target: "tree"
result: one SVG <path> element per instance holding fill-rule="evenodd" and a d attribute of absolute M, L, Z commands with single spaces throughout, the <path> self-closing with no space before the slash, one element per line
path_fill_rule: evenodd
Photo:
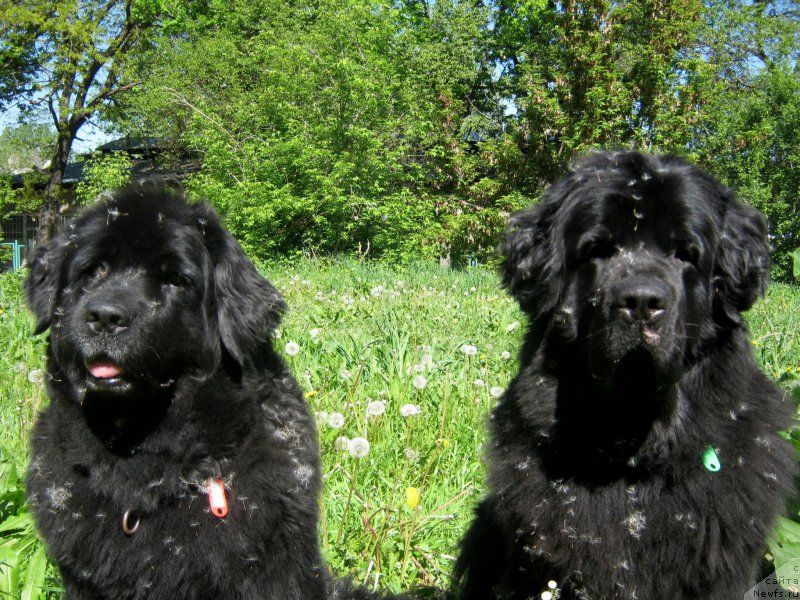
<path fill-rule="evenodd" d="M 703 4 L 700 0 L 655 0 L 619 2 L 608 0 L 567 1 L 539 0 L 530 1 L 499 0 L 493 44 L 495 58 L 503 68 L 501 83 L 504 93 L 517 110 L 511 124 L 524 159 L 519 167 L 525 172 L 520 185 L 533 191 L 558 175 L 571 157 L 592 147 L 635 144 L 646 149 L 668 150 L 684 147 L 691 137 L 689 124 L 699 104 L 693 82 L 700 56 L 695 50 Z"/>
<path fill-rule="evenodd" d="M 187 26 L 186 33 L 177 37 L 167 31 L 141 63 L 148 81 L 127 98 L 126 109 L 130 129 L 170 131 L 203 157 L 203 170 L 187 183 L 193 192 L 211 199 L 228 218 L 228 225 L 253 255 L 305 250 L 331 252 L 371 248 L 397 258 L 418 253 L 436 255 L 455 229 L 455 218 L 467 213 L 454 197 L 468 194 L 478 172 L 468 152 L 465 122 L 484 107 L 488 67 L 481 59 L 487 13 L 470 2 L 403 3 L 320 0 L 313 1 L 243 0 L 217 5 Z"/>
<path fill-rule="evenodd" d="M 155 0 L 106 0 L 102 2 L 87 0 L 2 0 L 0 6 L 0 59 L 4 67 L 14 69 L 0 78 L 0 102 L 4 108 L 13 103 L 25 114 L 39 113 L 46 108 L 56 132 L 45 191 L 46 201 L 41 211 L 40 232 L 44 238 L 50 235 L 60 195 L 60 187 L 73 142 L 80 128 L 91 119 L 101 117 L 103 110 L 119 95 L 139 84 L 133 79 L 120 84 L 129 54 L 144 43 L 146 33 L 155 23 L 160 4 Z"/>
<path fill-rule="evenodd" d="M 766 215 L 769 221 L 774 264 L 773 277 L 791 281 L 793 269 L 791 254 L 800 244 L 800 73 L 797 66 L 800 59 L 800 12 L 795 3 L 783 1 L 735 2 L 731 0 L 709 1 L 707 16 L 708 30 L 705 36 L 707 63 L 714 76 L 709 85 L 714 89 L 694 145 L 702 162 Z"/>

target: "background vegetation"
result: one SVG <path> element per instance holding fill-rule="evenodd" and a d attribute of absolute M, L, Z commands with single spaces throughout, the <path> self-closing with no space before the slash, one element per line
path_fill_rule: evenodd
<path fill-rule="evenodd" d="M 42 230 L 48 230 L 48 214 L 63 204 L 58 187 L 68 151 L 81 128 L 91 121 L 121 134 L 167 138 L 178 154 L 195 156 L 201 168 L 186 181 L 192 193 L 209 198 L 228 218 L 230 227 L 252 255 L 359 253 L 396 260 L 444 256 L 465 263 L 469 257 L 489 260 L 508 213 L 532 201 L 573 156 L 599 146 L 631 146 L 686 155 L 710 169 L 766 213 L 772 224 L 777 279 L 790 277 L 788 253 L 798 247 L 798 153 L 800 149 L 800 79 L 797 75 L 800 8 L 791 0 L 291 0 L 106 0 L 0 0 L 0 109 L 14 107 L 26 123 L 43 115 L 51 121 L 50 162 L 43 175 Z M 22 202 L 25 192 L 4 190 L 5 202 Z"/>
<path fill-rule="evenodd" d="M 479 267 L 457 272 L 418 262 L 405 267 L 391 267 L 368 261 L 297 260 L 265 266 L 265 273 L 285 295 L 291 309 L 275 340 L 301 383 L 318 421 L 325 485 L 320 539 L 331 568 L 338 574 L 351 573 L 370 586 L 398 590 L 417 585 L 447 585 L 459 541 L 484 490 L 483 448 L 488 414 L 517 368 L 516 358 L 526 323 L 512 299 L 500 290 L 494 271 Z M 32 337 L 33 320 L 22 305 L 19 275 L 0 275 L 0 342 L 9 350 L 0 356 L 0 425 L 4 433 L 0 458 L 0 594 L 29 598 L 59 595 L 57 578 L 36 538 L 18 474 L 25 472 L 30 424 L 47 397 L 43 387 L 44 339 Z M 776 284 L 749 314 L 754 352 L 760 364 L 797 402 L 800 379 L 800 334 L 796 323 L 800 310 L 800 293 L 796 287 Z M 789 519 L 782 521 L 769 548 L 778 566 L 800 555 L 800 525 Z M 791 428 L 788 434 L 800 448 L 800 431 Z M 788 516 L 800 521 L 795 505 Z"/>

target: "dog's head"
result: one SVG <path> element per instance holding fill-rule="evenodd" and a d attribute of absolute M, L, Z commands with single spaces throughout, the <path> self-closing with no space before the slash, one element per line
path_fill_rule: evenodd
<path fill-rule="evenodd" d="M 627 384 L 661 387 L 675 381 L 707 343 L 724 331 L 741 325 L 741 312 L 748 310 L 767 285 L 769 247 L 765 220 L 758 211 L 738 201 L 731 192 L 699 168 L 671 156 L 647 156 L 634 152 L 597 153 L 581 161 L 570 173 L 545 191 L 542 202 L 513 216 L 506 244 L 502 276 L 505 284 L 531 318 L 544 343 L 556 343 L 576 351 L 583 364 L 571 365 L 575 372 L 587 372 L 603 387 L 613 391 Z"/>
<path fill-rule="evenodd" d="M 204 203 L 190 204 L 178 193 L 152 185 L 131 187 L 85 211 L 65 234 L 37 248 L 25 286 L 27 300 L 37 319 L 36 334 L 50 328 L 51 359 L 79 402 L 89 395 L 132 397 L 147 391 L 169 390 L 182 377 L 208 378 L 217 368 L 225 352 L 244 368 L 267 341 L 286 306 L 277 291 L 259 274 L 232 236 L 223 228 L 212 208 Z"/>

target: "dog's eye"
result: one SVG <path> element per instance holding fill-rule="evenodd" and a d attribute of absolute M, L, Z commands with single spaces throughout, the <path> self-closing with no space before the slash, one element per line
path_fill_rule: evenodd
<path fill-rule="evenodd" d="M 190 282 L 188 278 L 180 273 L 176 272 L 165 272 L 163 280 L 164 285 L 166 285 L 178 288 L 185 288 L 190 286 Z"/>
<path fill-rule="evenodd" d="M 674 257 L 682 262 L 697 266 L 699 262 L 700 254 L 699 249 L 695 246 L 691 244 L 681 244 L 675 249 Z"/>
<path fill-rule="evenodd" d="M 596 259 L 606 259 L 611 257 L 616 253 L 617 249 L 615 245 L 609 241 L 603 240 L 597 240 L 586 243 L 581 249 L 580 254 L 584 262 Z"/>
<path fill-rule="evenodd" d="M 108 276 L 110 271 L 110 267 L 108 263 L 104 261 L 102 261 L 89 268 L 88 271 L 91 278 L 96 279 L 102 279 Z"/>

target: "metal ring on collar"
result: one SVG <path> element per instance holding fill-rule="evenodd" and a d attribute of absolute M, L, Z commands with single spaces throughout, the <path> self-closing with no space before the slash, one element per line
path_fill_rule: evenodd
<path fill-rule="evenodd" d="M 129 509 L 125 513 L 122 520 L 122 529 L 126 536 L 130 536 L 134 535 L 138 531 L 140 524 L 140 518 L 134 514 L 133 510 Z M 131 523 L 131 519 L 133 519 L 133 523 Z"/>

